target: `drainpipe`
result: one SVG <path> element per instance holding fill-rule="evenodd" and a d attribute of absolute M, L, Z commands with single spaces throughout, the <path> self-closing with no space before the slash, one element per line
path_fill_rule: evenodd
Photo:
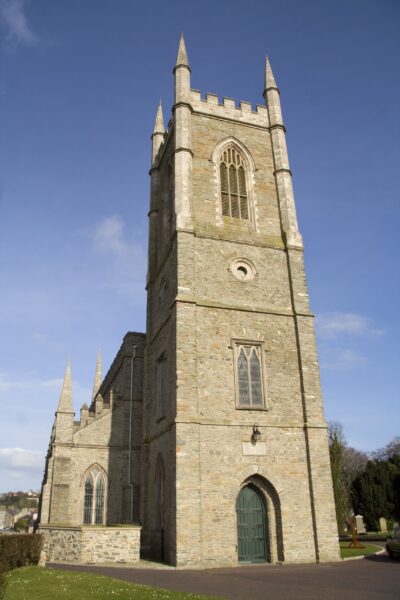
<path fill-rule="evenodd" d="M 128 466 L 128 483 L 131 491 L 130 498 L 130 522 L 133 523 L 133 500 L 134 488 L 132 478 L 131 468 L 132 464 L 132 427 L 133 405 L 133 401 L 134 361 L 136 357 L 136 344 L 133 348 L 133 353 L 131 357 L 131 365 L 130 388 L 130 406 L 129 429 L 129 443 Z"/>

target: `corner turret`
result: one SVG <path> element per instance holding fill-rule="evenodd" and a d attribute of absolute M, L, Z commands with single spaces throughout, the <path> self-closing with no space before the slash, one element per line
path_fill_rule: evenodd
<path fill-rule="evenodd" d="M 95 374 L 93 386 L 92 397 L 92 401 L 94 401 L 102 382 L 102 376 L 101 357 L 101 353 L 99 350 L 97 361 Z"/>
<path fill-rule="evenodd" d="M 191 105 L 190 68 L 185 44 L 183 34 L 181 34 L 176 64 L 174 69 L 175 81 L 175 101 L 174 108 L 175 134 L 175 162 L 174 166 L 175 176 L 174 184 L 175 192 L 175 199 L 176 229 L 192 230 L 193 228 L 190 199 L 192 163 L 193 154 L 191 147 L 191 113 L 192 109 Z"/>
<path fill-rule="evenodd" d="M 75 414 L 73 409 L 72 398 L 71 367 L 68 359 L 64 380 L 59 402 L 55 416 L 55 443 L 61 442 L 62 443 L 67 443 L 72 442 L 74 416 Z"/>
<path fill-rule="evenodd" d="M 274 164 L 275 168 L 274 173 L 276 180 L 280 208 L 281 220 L 281 224 L 287 246 L 295 248 L 303 248 L 302 238 L 298 228 L 294 197 L 292 182 L 292 175 L 289 164 L 286 142 L 285 132 L 286 132 L 283 122 L 280 98 L 280 94 L 268 57 L 266 57 L 265 64 L 265 78 L 264 91 L 263 95 L 268 109 Z"/>
<path fill-rule="evenodd" d="M 189 64 L 185 43 L 183 34 L 182 32 L 180 38 L 176 63 L 173 71 L 175 76 L 175 104 L 181 102 L 188 101 L 190 94 L 190 76 L 191 70 Z"/>
<path fill-rule="evenodd" d="M 89 413 L 89 411 L 88 407 L 86 403 L 84 403 L 81 408 L 80 411 L 80 425 L 81 427 L 86 425 Z"/>
<path fill-rule="evenodd" d="M 57 409 L 56 414 L 61 413 L 74 414 L 72 402 L 72 392 L 71 373 L 71 369 L 70 360 L 68 360 L 61 393 Z"/>
<path fill-rule="evenodd" d="M 154 129 L 151 137 L 152 141 L 152 165 L 154 165 L 155 160 L 157 156 L 159 150 L 163 142 L 164 142 L 165 130 L 163 115 L 161 98 L 159 104 L 157 111 Z"/>
<path fill-rule="evenodd" d="M 279 92 L 279 89 L 276 83 L 275 79 L 269 60 L 268 55 L 265 60 L 265 68 L 264 89 L 263 96 L 265 97 L 266 92 L 271 90 L 273 89 Z"/>

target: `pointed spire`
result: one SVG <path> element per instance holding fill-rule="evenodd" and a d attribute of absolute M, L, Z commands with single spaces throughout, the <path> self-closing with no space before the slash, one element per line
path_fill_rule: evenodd
<path fill-rule="evenodd" d="M 157 111 L 154 129 L 153 131 L 153 135 L 156 134 L 163 134 L 164 136 L 165 131 L 163 115 L 161 99 L 160 100 L 159 105 Z"/>
<path fill-rule="evenodd" d="M 92 400 L 95 400 L 94 399 L 97 394 L 102 382 L 101 363 L 101 352 L 99 351 L 97 360 L 96 369 L 94 380 L 92 395 Z"/>
<path fill-rule="evenodd" d="M 278 87 L 276 83 L 268 57 L 269 56 L 266 56 L 265 63 L 265 76 L 264 93 L 269 90 L 272 89 L 279 91 Z"/>
<path fill-rule="evenodd" d="M 189 68 L 190 69 L 187 53 L 184 38 L 183 33 L 181 33 L 179 44 L 178 53 L 176 62 L 175 67 L 175 69 L 180 66 L 185 66 Z"/>
<path fill-rule="evenodd" d="M 152 165 L 154 165 L 156 159 L 160 148 L 164 140 L 165 131 L 162 108 L 161 99 L 160 100 L 156 117 L 155 124 L 152 136 Z"/>
<path fill-rule="evenodd" d="M 66 413 L 73 413 L 72 396 L 71 371 L 70 361 L 68 358 L 67 365 L 63 385 L 58 406 L 57 413 L 61 412 Z"/>

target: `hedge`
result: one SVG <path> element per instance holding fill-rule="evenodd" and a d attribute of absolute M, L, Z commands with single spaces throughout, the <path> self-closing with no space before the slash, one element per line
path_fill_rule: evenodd
<path fill-rule="evenodd" d="M 6 572 L 5 564 L 0 557 L 0 600 L 3 599 L 5 591 L 6 584 L 5 577 L 5 570 Z"/>
<path fill-rule="evenodd" d="M 11 534 L 9 535 L 0 535 L 0 568 L 2 567 L 5 572 L 19 567 L 38 564 L 42 547 L 42 535 L 38 534 Z"/>

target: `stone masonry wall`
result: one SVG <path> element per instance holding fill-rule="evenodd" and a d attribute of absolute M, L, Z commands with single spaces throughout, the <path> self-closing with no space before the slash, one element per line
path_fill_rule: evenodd
<path fill-rule="evenodd" d="M 326 440 L 326 425 L 323 416 L 317 356 L 301 251 L 293 252 L 289 259 L 283 244 L 269 131 L 261 127 L 195 114 L 192 118 L 192 202 L 195 232 L 178 232 L 178 289 L 176 321 L 177 385 L 177 456 L 176 460 L 177 492 L 177 564 L 183 565 L 200 563 L 204 565 L 233 564 L 237 563 L 237 532 L 235 502 L 240 489 L 252 477 L 258 477 L 269 517 L 270 560 L 305 562 L 338 558 L 338 551 Z M 218 217 L 218 173 L 212 159 L 214 146 L 229 137 L 237 140 L 251 153 L 255 166 L 252 176 L 253 223 Z M 235 392 L 234 342 L 239 339 L 263 343 L 266 391 L 265 404 L 262 410 L 238 409 Z M 255 268 L 255 278 L 247 283 L 235 280 L 230 269 L 233 259 L 249 260 Z M 255 422 L 262 434 L 257 448 L 251 448 L 250 439 Z"/>
<path fill-rule="evenodd" d="M 120 350 L 89 409 L 81 409 L 81 421 L 74 421 L 74 414 L 56 414 L 55 434 L 51 440 L 51 446 L 46 465 L 46 480 L 43 486 L 43 499 L 40 519 L 41 525 L 55 525 L 76 527 L 82 525 L 83 516 L 84 483 L 86 475 L 93 466 L 104 473 L 106 484 L 104 522 L 108 525 L 139 521 L 140 489 L 140 460 L 142 437 L 142 426 L 141 415 L 143 387 L 143 334 L 127 333 Z M 131 409 L 132 402 L 131 459 L 129 462 L 129 440 Z M 136 345 L 136 355 L 133 359 L 133 349 Z M 62 432 L 62 438 L 58 438 L 58 431 Z"/>
<path fill-rule="evenodd" d="M 243 485 L 255 485 L 263 499 L 266 513 L 269 561 L 300 562 L 338 559 L 338 550 L 326 428 L 323 411 L 313 322 L 305 279 L 301 238 L 297 230 L 283 125 L 271 121 L 268 107 L 258 107 L 254 112 L 249 103 L 223 99 L 209 93 L 204 100 L 190 85 L 188 70 L 176 70 L 176 103 L 168 139 L 174 134 L 178 151 L 175 155 L 175 193 L 176 235 L 169 249 L 163 240 L 163 256 L 149 276 L 147 346 L 144 443 L 146 448 L 144 512 L 146 528 L 156 523 L 157 505 L 154 486 L 157 461 L 163 460 L 167 479 L 163 524 L 168 524 L 169 546 L 167 560 L 179 566 L 194 565 L 214 566 L 238 563 L 236 500 Z M 249 203 L 249 219 L 238 219 L 222 215 L 219 176 L 219 150 L 231 142 L 241 153 L 246 166 L 246 186 Z M 235 377 L 235 341 L 261 344 L 265 403 L 260 409 L 238 407 Z M 168 353 L 168 407 L 162 420 L 156 417 L 155 361 L 166 349 Z M 234 278 L 232 262 L 241 259 L 254 268 L 254 278 L 245 282 Z M 163 278 L 170 285 L 168 303 L 161 305 L 157 291 Z M 165 179 L 170 155 L 160 153 L 161 180 Z M 253 445 L 250 437 L 256 423 L 261 433 L 261 440 Z M 162 226 L 162 192 L 158 200 L 158 231 Z M 159 240 L 152 231 L 149 242 L 154 254 Z M 271 113 L 275 120 L 278 107 L 271 101 Z M 159 181 L 159 190 L 165 189 L 165 181 Z"/>
<path fill-rule="evenodd" d="M 54 561 L 81 562 L 81 544 L 82 532 L 80 527 L 66 527 L 60 528 L 43 525 L 39 528 L 39 533 L 43 534 L 43 549 L 46 555 L 46 561 L 50 562 Z"/>
<path fill-rule="evenodd" d="M 44 537 L 44 549 L 47 562 L 61 562 L 100 563 L 117 562 L 134 563 L 140 559 L 140 526 L 122 527 L 97 527 L 93 528 L 87 527 L 58 527 L 44 526 L 39 529 Z"/>

